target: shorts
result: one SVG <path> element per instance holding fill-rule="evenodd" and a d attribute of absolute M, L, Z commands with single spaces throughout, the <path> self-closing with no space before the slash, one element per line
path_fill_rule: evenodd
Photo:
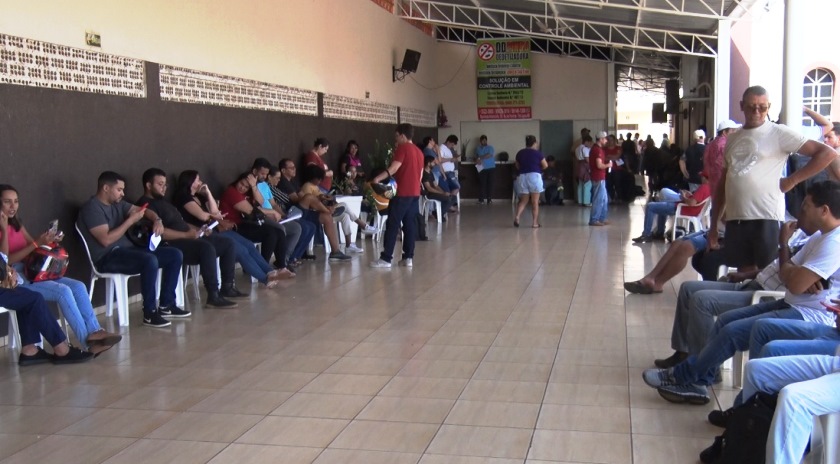
<path fill-rule="evenodd" d="M 699 231 L 684 236 L 679 239 L 685 241 L 690 242 L 694 249 L 694 252 L 697 253 L 707 248 L 708 242 L 706 231 Z"/>
<path fill-rule="evenodd" d="M 542 193 L 544 190 L 542 175 L 539 173 L 525 173 L 518 176 L 514 187 L 517 195 L 523 195 L 537 193 Z"/>
<path fill-rule="evenodd" d="M 732 267 L 741 268 L 751 266 L 755 266 L 760 269 L 765 267 L 778 257 L 778 240 L 781 222 L 774 220 L 731 220 L 726 222 L 725 240 L 726 244 L 726 262 Z"/>

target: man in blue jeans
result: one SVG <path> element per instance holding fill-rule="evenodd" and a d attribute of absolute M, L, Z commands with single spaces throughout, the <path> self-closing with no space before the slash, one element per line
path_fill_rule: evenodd
<path fill-rule="evenodd" d="M 665 226 L 667 218 L 676 214 L 678 203 L 684 203 L 682 215 L 697 216 L 702 212 L 702 206 L 695 206 L 710 197 L 711 191 L 708 184 L 703 182 L 697 190 L 693 192 L 685 191 L 675 192 L 669 189 L 662 189 L 660 193 L 663 201 L 649 202 L 645 205 L 644 226 L 642 235 L 633 239 L 633 243 L 641 243 L 650 242 L 656 239 L 665 239 Z M 655 237 L 653 233 L 653 225 L 655 217 L 657 221 L 657 231 Z"/>
<path fill-rule="evenodd" d="M 177 307 L 175 293 L 183 260 L 182 252 L 175 248 L 162 246 L 152 251 L 147 247 L 135 246 L 126 236 L 126 232 L 141 219 L 145 218 L 153 223 L 152 233 L 160 237 L 163 232 L 162 220 L 148 206 L 134 206 L 124 200 L 125 179 L 115 172 L 107 171 L 99 175 L 97 192 L 81 208 L 77 222 L 77 226 L 87 243 L 92 261 L 99 272 L 126 274 L 141 274 L 141 291 L 143 299 L 144 325 L 160 328 L 172 325 L 166 318 L 181 318 L 191 316 L 190 312 Z M 156 292 L 157 278 L 159 268 L 162 272 L 159 307 Z"/>
<path fill-rule="evenodd" d="M 420 181 L 424 164 L 424 156 L 421 150 L 412 142 L 413 132 L 413 125 L 404 122 L 396 127 L 396 147 L 393 160 L 388 168 L 373 179 L 372 183 L 379 183 L 391 176 L 397 181 L 397 193 L 389 202 L 389 210 L 384 239 L 384 246 L 379 259 L 371 263 L 371 267 L 378 268 L 391 268 L 394 249 L 400 229 L 404 229 L 403 244 L 403 254 L 400 264 L 406 267 L 413 267 L 413 261 L 417 229 L 416 217 L 419 213 Z"/>
<path fill-rule="evenodd" d="M 830 326 L 835 324 L 834 318 L 820 303 L 828 298 L 837 298 L 840 293 L 840 260 L 835 259 L 840 249 L 840 183 L 833 181 L 825 181 L 811 185 L 803 202 L 799 222 L 791 221 L 782 226 L 779 235 L 779 278 L 787 289 L 785 299 L 753 305 L 724 313 L 718 320 L 709 341 L 699 354 L 690 356 L 684 361 L 669 369 L 648 369 L 643 374 L 644 381 L 668 401 L 705 404 L 710 400 L 706 386 L 712 384 L 717 367 L 736 352 L 746 350 L 749 346 L 751 332 L 756 321 L 765 318 L 789 319 L 819 323 Z M 788 245 L 789 240 L 797 226 L 811 237 L 802 249 L 792 257 Z"/>
<path fill-rule="evenodd" d="M 606 159 L 606 154 L 603 148 L 607 141 L 607 133 L 602 131 L 597 134 L 597 138 L 591 148 L 589 155 L 590 176 L 592 185 L 592 206 L 590 212 L 589 226 L 603 226 L 609 224 L 607 220 L 608 204 L 608 199 L 606 187 L 606 177 L 607 171 L 612 165 L 612 161 Z"/>

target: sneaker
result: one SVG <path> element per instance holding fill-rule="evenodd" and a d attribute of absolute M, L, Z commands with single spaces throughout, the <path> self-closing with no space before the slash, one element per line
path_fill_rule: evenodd
<path fill-rule="evenodd" d="M 216 292 L 208 293 L 206 305 L 207 306 L 219 308 L 235 308 L 238 306 L 235 302 L 228 300 L 220 295 L 218 291 Z"/>
<path fill-rule="evenodd" d="M 717 460 L 721 455 L 723 451 L 723 436 L 717 436 L 714 440 L 713 444 L 707 448 L 702 451 L 699 456 L 701 463 L 706 464 L 710 464 L 717 461 Z"/>
<path fill-rule="evenodd" d="M 643 373 L 643 381 L 649 386 L 653 388 L 659 388 L 664 386 L 677 385 L 675 378 L 674 378 L 672 369 L 646 369 Z"/>
<path fill-rule="evenodd" d="M 337 205 L 335 209 L 332 214 L 332 217 L 338 217 L 344 214 L 347 208 L 343 205 Z"/>
<path fill-rule="evenodd" d="M 307 253 L 302 256 L 301 259 L 305 261 L 315 261 L 316 259 L 316 255 Z"/>
<path fill-rule="evenodd" d="M 144 325 L 157 328 L 161 328 L 166 327 L 171 325 L 171 322 L 163 318 L 159 313 L 156 312 L 147 317 L 144 317 L 143 322 Z"/>
<path fill-rule="evenodd" d="M 159 314 L 164 317 L 169 318 L 183 318 L 191 316 L 191 312 L 187 310 L 182 309 L 174 305 L 162 308 L 159 309 Z"/>
<path fill-rule="evenodd" d="M 379 232 L 379 230 L 375 227 L 368 225 L 367 224 L 364 228 L 360 230 L 361 233 L 365 235 L 373 235 Z"/>
<path fill-rule="evenodd" d="M 406 259 L 402 259 L 399 263 L 400 266 L 407 267 L 413 267 L 413 259 L 411 258 L 404 258 Z"/>
<path fill-rule="evenodd" d="M 710 400 L 708 389 L 704 386 L 693 384 L 685 384 L 683 385 L 670 385 L 657 388 L 658 394 L 669 402 L 678 403 L 686 403 L 698 405 L 706 405 Z"/>
<path fill-rule="evenodd" d="M 675 366 L 683 361 L 688 357 L 687 353 L 683 353 L 676 350 L 670 357 L 663 359 L 657 359 L 653 362 L 657 368 L 663 369 L 667 369 Z"/>
<path fill-rule="evenodd" d="M 245 298 L 250 296 L 249 294 L 243 293 L 238 290 L 232 283 L 227 284 L 222 284 L 222 287 L 220 291 L 220 295 L 225 298 Z"/>
<path fill-rule="evenodd" d="M 52 364 L 72 364 L 86 362 L 91 360 L 94 358 L 94 354 L 88 351 L 82 350 L 71 345 L 67 354 L 63 356 L 52 355 Z"/>
<path fill-rule="evenodd" d="M 650 242 L 653 240 L 651 236 L 647 235 L 642 235 L 631 240 L 635 243 L 645 243 Z"/>
<path fill-rule="evenodd" d="M 379 259 L 370 263 L 370 267 L 377 268 L 390 268 L 392 267 L 392 263 L 384 260 L 383 259 Z"/>
<path fill-rule="evenodd" d="M 728 423 L 733 413 L 733 408 L 730 408 L 724 411 L 716 410 L 711 411 L 708 415 L 708 421 L 709 423 L 718 427 L 725 428 L 728 426 Z"/>
<path fill-rule="evenodd" d="M 19 356 L 19 366 L 26 366 L 39 364 L 52 362 L 53 356 L 42 349 L 43 348 L 38 347 L 38 351 L 32 355 L 26 355 L 21 353 Z"/>
<path fill-rule="evenodd" d="M 348 261 L 352 259 L 350 256 L 339 251 L 334 251 L 330 253 L 329 257 L 329 261 L 334 262 L 344 261 Z"/>
<path fill-rule="evenodd" d="M 345 253 L 363 253 L 365 249 L 358 247 L 356 244 L 352 244 L 345 247 Z"/>

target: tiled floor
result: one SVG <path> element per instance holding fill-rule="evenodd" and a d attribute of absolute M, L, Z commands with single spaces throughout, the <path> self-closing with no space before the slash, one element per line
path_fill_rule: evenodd
<path fill-rule="evenodd" d="M 711 407 L 669 405 L 641 381 L 641 370 L 668 353 L 675 288 L 654 296 L 624 295 L 622 281 L 640 277 L 662 254 L 665 244 L 633 246 L 628 239 L 641 231 L 641 205 L 611 207 L 613 225 L 602 228 L 586 227 L 587 209 L 574 206 L 543 208 L 542 229 L 512 228 L 509 203 L 490 206 L 465 205 L 462 215 L 452 217 L 439 236 L 433 221 L 428 228 L 434 241 L 418 244 L 414 268 L 369 269 L 366 264 L 377 255 L 368 240 L 366 253 L 349 264 L 308 264 L 281 290 L 252 289 L 251 300 L 234 310 L 203 309 L 192 301 L 193 318 L 174 321 L 170 329 L 143 328 L 136 307 L 122 343 L 90 364 L 17 368 L 16 354 L 3 349 L 0 367 L 0 458 L 2 462 L 123 463 L 139 462 L 218 463 L 466 464 L 551 463 L 693 463 L 718 430 L 707 424 L 704 416 Z M 726 407 L 734 394 L 724 386 L 716 393 Z M 674 284 L 697 276 L 687 270 Z M 247 290 L 251 285 L 242 277 L 239 286 Z"/>

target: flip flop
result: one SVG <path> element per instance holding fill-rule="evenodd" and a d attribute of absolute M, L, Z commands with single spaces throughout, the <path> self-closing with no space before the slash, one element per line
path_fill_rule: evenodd
<path fill-rule="evenodd" d="M 639 294 L 650 294 L 655 292 L 652 289 L 645 286 L 639 281 L 635 281 L 633 282 L 624 282 L 624 289 L 630 293 Z"/>
<path fill-rule="evenodd" d="M 532 228 L 540 228 L 541 226 L 541 224 L 536 224 L 538 225 L 533 225 Z"/>

